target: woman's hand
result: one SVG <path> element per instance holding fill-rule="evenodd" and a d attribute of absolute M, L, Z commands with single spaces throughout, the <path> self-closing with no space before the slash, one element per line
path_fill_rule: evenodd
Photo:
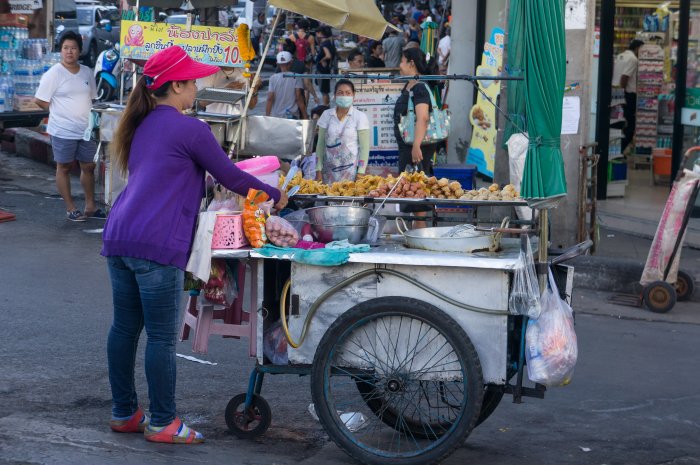
<path fill-rule="evenodd" d="M 317 170 L 315 180 L 321 182 L 322 182 L 322 172 Z"/>
<path fill-rule="evenodd" d="M 423 157 L 422 152 L 420 145 L 416 145 L 414 144 L 411 151 L 412 159 L 413 164 L 419 164 L 423 161 Z"/>
<path fill-rule="evenodd" d="M 288 202 L 288 197 L 286 193 L 286 192 L 280 190 L 281 196 L 280 195 L 280 200 L 275 204 L 274 208 L 278 211 L 280 211 L 285 208 Z"/>

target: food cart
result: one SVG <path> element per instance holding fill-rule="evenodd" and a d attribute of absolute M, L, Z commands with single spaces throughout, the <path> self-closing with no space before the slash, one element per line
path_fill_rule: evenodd
<path fill-rule="evenodd" d="M 254 438 L 264 433 L 270 425 L 273 411 L 261 395 L 264 374 L 308 375 L 313 402 L 310 408 L 336 445 L 364 464 L 426 464 L 439 462 L 461 445 L 473 428 L 488 418 L 506 393 L 519 403 L 524 396 L 544 398 L 545 386 L 526 387 L 523 381 L 527 317 L 509 312 L 513 273 L 519 263 L 519 253 L 528 237 L 536 237 L 536 224 L 523 228 L 497 228 L 490 231 L 512 235 L 501 240 L 497 251 L 485 250 L 461 253 L 409 248 L 403 235 L 385 235 L 365 252 L 349 253 L 347 263 L 323 267 L 297 259 L 287 249 L 271 255 L 263 249 L 242 249 L 212 250 L 212 257 L 238 261 L 239 273 L 248 267 L 247 286 L 239 288 L 238 314 L 233 325 L 219 324 L 217 334 L 249 337 L 249 353 L 256 361 L 246 392 L 234 396 L 226 406 L 225 419 L 231 432 L 241 438 Z M 387 203 L 432 206 L 447 203 L 468 208 L 527 207 L 525 200 L 497 201 L 387 198 Z M 339 201 L 375 207 L 385 199 L 364 197 L 343 198 L 301 194 L 300 201 L 334 204 Z M 183 324 L 182 340 L 191 327 L 201 351 L 202 337 L 193 298 Z M 563 261 L 585 251 L 588 244 L 582 244 L 563 255 Z M 571 297 L 571 280 L 561 293 Z"/>

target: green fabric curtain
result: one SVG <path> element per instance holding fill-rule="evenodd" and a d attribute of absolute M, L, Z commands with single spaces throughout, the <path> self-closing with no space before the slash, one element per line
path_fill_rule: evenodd
<path fill-rule="evenodd" d="M 564 0 L 527 0 L 525 10 L 526 16 L 525 47 L 526 63 L 525 72 L 526 110 L 530 143 L 526 160 L 521 191 L 521 195 L 537 208 L 550 208 L 557 205 L 559 198 L 566 195 L 566 182 L 560 140 L 563 98 L 566 72 L 564 14 Z"/>
<path fill-rule="evenodd" d="M 523 77 L 525 64 L 525 6 L 526 0 L 511 0 L 508 23 L 508 31 L 506 72 L 509 77 Z M 504 130 L 503 147 L 507 148 L 506 143 L 513 134 L 521 131 L 527 131 L 525 93 L 525 81 L 509 81 L 507 96 L 507 111 L 511 121 L 507 121 Z"/>

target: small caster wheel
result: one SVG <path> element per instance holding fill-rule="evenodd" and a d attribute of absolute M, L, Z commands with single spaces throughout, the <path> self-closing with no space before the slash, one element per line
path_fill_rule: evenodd
<path fill-rule="evenodd" d="M 269 405 L 261 395 L 254 394 L 250 408 L 245 412 L 245 406 L 246 394 L 242 393 L 233 397 L 229 402 L 225 411 L 225 421 L 230 431 L 237 437 L 241 439 L 252 439 L 264 434 L 271 424 L 271 410 Z"/>
<path fill-rule="evenodd" d="M 677 301 L 685 301 L 689 300 L 692 296 L 694 292 L 694 281 L 692 277 L 687 273 L 683 271 L 679 270 L 675 287 L 677 295 Z"/>
<path fill-rule="evenodd" d="M 665 313 L 671 310 L 674 306 L 676 302 L 676 291 L 674 287 L 666 282 L 662 281 L 657 281 L 650 284 L 644 288 L 643 299 L 645 306 L 651 311 L 657 313 Z"/>

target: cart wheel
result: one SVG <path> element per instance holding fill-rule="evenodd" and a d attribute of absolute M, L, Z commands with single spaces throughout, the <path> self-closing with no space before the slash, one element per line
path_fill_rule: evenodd
<path fill-rule="evenodd" d="M 419 300 L 402 297 L 383 297 L 359 304 L 340 316 L 325 333 L 317 349 L 311 372 L 311 389 L 316 411 L 325 430 L 337 445 L 357 460 L 370 465 L 396 464 L 411 465 L 438 463 L 462 444 L 475 425 L 479 415 L 484 389 L 481 367 L 476 350 L 467 335 L 457 322 L 434 306 Z"/>
<path fill-rule="evenodd" d="M 381 398 L 375 381 L 370 378 L 357 377 L 355 380 L 358 388 L 368 406 L 376 416 L 380 418 L 383 422 L 393 428 L 397 423 L 398 414 L 389 406 L 384 405 Z M 485 385 L 484 395 L 479 416 L 475 426 L 479 426 L 482 423 L 493 413 L 500 403 L 504 395 L 503 390 L 489 390 Z M 425 438 L 430 436 L 425 434 L 421 423 L 412 423 L 410 419 L 403 418 L 402 425 L 410 430 L 417 437 Z M 432 424 L 429 431 L 436 431 L 439 436 L 444 429 L 438 424 Z"/>
<path fill-rule="evenodd" d="M 225 421 L 230 431 L 237 437 L 241 439 L 251 439 L 264 434 L 271 424 L 271 410 L 269 405 L 261 395 L 253 394 L 252 404 L 248 411 L 244 413 L 246 394 L 242 393 L 233 397 L 229 402 L 225 411 Z"/>
<path fill-rule="evenodd" d="M 643 300 L 647 308 L 651 311 L 657 313 L 665 313 L 671 310 L 674 306 L 676 302 L 676 291 L 673 286 L 663 281 L 656 281 L 645 287 L 643 295 Z"/>
<path fill-rule="evenodd" d="M 675 286 L 677 297 L 677 301 L 684 301 L 689 300 L 692 296 L 694 292 L 694 281 L 692 277 L 687 273 L 683 271 L 679 270 Z"/>
<path fill-rule="evenodd" d="M 496 390 L 489 390 L 486 385 L 480 413 L 479 417 L 475 426 L 477 426 L 484 422 L 496 409 L 500 403 L 504 395 L 504 391 L 502 389 Z"/>

